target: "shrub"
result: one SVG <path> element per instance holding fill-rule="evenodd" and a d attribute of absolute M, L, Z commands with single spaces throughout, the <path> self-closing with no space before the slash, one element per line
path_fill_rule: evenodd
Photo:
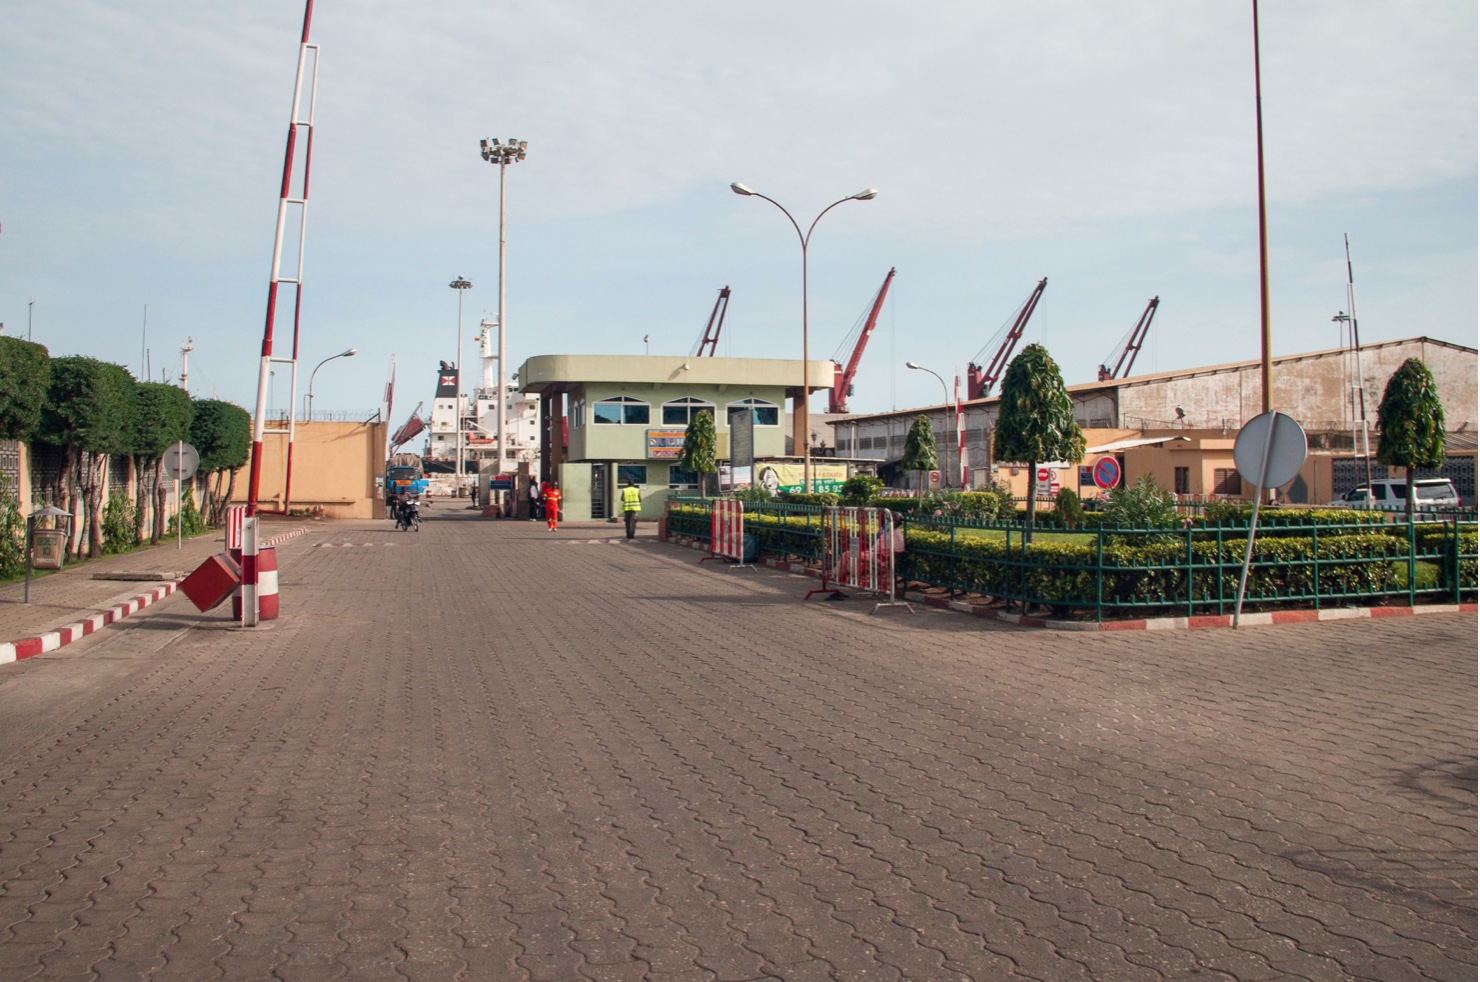
<path fill-rule="evenodd" d="M 0 476 L 0 579 L 20 576 L 24 573 L 25 553 L 25 519 L 21 516 L 18 498 L 12 490 L 8 479 Z"/>
<path fill-rule="evenodd" d="M 104 509 L 103 522 L 103 554 L 114 554 L 126 551 L 135 543 L 137 529 L 135 504 L 127 493 L 120 491 L 113 491 L 110 495 Z"/>
<path fill-rule="evenodd" d="M 1133 486 L 1122 485 L 1111 490 L 1101 511 L 1103 525 L 1127 528 L 1145 527 L 1156 528 L 1171 528 L 1180 523 L 1174 496 L 1159 486 L 1149 474 L 1143 474 Z"/>
<path fill-rule="evenodd" d="M 834 506 L 839 503 L 839 495 L 831 492 L 814 492 L 810 494 L 799 492 L 786 492 L 778 496 L 778 500 L 790 504 L 818 506 L 823 507 Z"/>
<path fill-rule="evenodd" d="M 1079 496 L 1071 488 L 1063 487 L 1056 496 L 1054 509 L 1056 520 L 1065 527 L 1071 529 L 1078 528 L 1083 522 L 1084 513 Z"/>
<path fill-rule="evenodd" d="M 839 500 L 840 504 L 851 506 L 867 506 L 884 486 L 883 480 L 873 475 L 863 474 L 856 474 L 849 478 L 843 483 Z"/>

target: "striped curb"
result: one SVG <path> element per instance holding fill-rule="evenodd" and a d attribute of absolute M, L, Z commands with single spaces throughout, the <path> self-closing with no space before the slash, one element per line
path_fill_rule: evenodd
<path fill-rule="evenodd" d="M 180 581 L 176 580 L 162 584 L 149 593 L 137 596 L 125 603 L 42 635 L 21 639 L 8 643 L 0 643 L 0 664 L 9 663 L 52 651 L 97 631 L 106 626 L 124 618 L 174 593 Z"/>
<path fill-rule="evenodd" d="M 1093 622 L 1059 620 L 1012 613 L 988 606 L 905 593 L 899 599 L 987 618 L 1017 626 L 1074 632 L 1156 631 L 1214 628 L 1233 628 L 1233 615 L 1202 615 Z M 1418 607 L 1358 607 L 1247 613 L 1240 616 L 1240 627 L 1464 612 L 1473 614 L 1480 610 L 1480 603 L 1426 605 Z M 758 564 L 782 571 L 821 577 L 821 570 L 782 561 L 762 558 Z M 697 540 L 676 543 L 707 552 L 710 546 Z"/>
<path fill-rule="evenodd" d="M 0 644 L 0 664 L 6 664 L 55 650 L 141 610 L 176 592 L 181 579 L 164 583 L 149 593 L 137 596 L 125 603 L 45 634 Z M 272 546 L 307 533 L 310 529 L 306 525 L 267 540 L 263 546 Z"/>
<path fill-rule="evenodd" d="M 288 540 L 305 534 L 310 530 L 308 526 L 302 526 L 294 530 L 279 535 L 265 541 L 258 547 L 271 547 Z"/>

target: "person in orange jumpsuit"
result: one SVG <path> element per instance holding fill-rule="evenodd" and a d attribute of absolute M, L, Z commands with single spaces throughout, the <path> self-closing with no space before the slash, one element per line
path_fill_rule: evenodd
<path fill-rule="evenodd" d="M 559 518 L 561 493 L 557 485 L 550 483 L 544 485 L 542 496 L 544 511 L 549 530 L 554 532 L 557 528 Z"/>

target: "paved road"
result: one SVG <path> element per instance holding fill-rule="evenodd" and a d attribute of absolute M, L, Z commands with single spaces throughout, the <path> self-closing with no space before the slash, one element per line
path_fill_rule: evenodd
<path fill-rule="evenodd" d="M 653 540 L 623 543 L 618 530 L 468 521 L 434 513 L 416 535 L 369 523 L 329 525 L 279 548 L 284 617 L 266 630 L 242 632 L 176 598 L 60 651 L 0 669 L 0 979 L 453 979 L 501 980 L 1474 979 L 1476 970 L 1476 617 L 1447 615 L 1206 632 L 1081 635 L 1016 629 L 945 611 L 867 613 L 863 602 L 802 604 L 806 580 L 768 570 L 726 570 Z"/>

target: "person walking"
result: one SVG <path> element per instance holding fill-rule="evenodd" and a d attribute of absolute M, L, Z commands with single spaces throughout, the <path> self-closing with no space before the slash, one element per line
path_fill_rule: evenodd
<path fill-rule="evenodd" d="M 621 503 L 625 524 L 626 538 L 631 541 L 635 535 L 637 519 L 641 508 L 641 499 L 640 492 L 634 481 L 629 479 L 622 490 L 621 497 Z"/>
<path fill-rule="evenodd" d="M 529 481 L 529 521 L 535 521 L 542 517 L 541 508 L 541 496 L 542 492 L 540 484 L 532 475 Z"/>
<path fill-rule="evenodd" d="M 549 530 L 556 531 L 560 514 L 560 504 L 561 494 L 557 484 L 549 483 L 544 486 L 543 496 L 543 504 L 544 514 Z"/>

